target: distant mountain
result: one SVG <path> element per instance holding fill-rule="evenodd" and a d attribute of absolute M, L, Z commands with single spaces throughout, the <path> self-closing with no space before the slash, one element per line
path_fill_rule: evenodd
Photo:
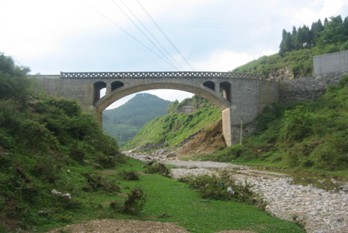
<path fill-rule="evenodd" d="M 139 130 L 141 128 L 149 121 L 159 116 L 166 115 L 168 107 L 171 102 L 162 99 L 156 96 L 150 94 L 144 93 L 139 93 L 125 104 L 115 109 L 109 110 L 105 110 L 103 113 L 103 128 L 106 133 L 114 137 L 118 140 L 119 145 L 122 145 L 135 136 Z"/>

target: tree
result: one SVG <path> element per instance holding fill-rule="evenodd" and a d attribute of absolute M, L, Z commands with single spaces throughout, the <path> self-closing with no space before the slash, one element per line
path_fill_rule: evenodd
<path fill-rule="evenodd" d="M 332 44 L 340 42 L 343 42 L 348 39 L 348 35 L 346 33 L 345 35 L 345 30 L 343 22 L 341 16 L 337 16 L 335 17 L 331 17 L 329 22 L 326 18 L 324 25 L 324 29 L 320 35 L 320 36 L 319 40 L 320 44 Z"/>
<path fill-rule="evenodd" d="M 285 54 L 283 53 L 293 50 L 294 46 L 293 45 L 292 35 L 284 29 L 283 28 L 282 40 L 280 45 L 280 49 L 279 53 L 281 56 Z"/>
<path fill-rule="evenodd" d="M 16 65 L 11 57 L 6 56 L 2 53 L 0 53 L 0 99 L 7 99 L 12 98 L 20 100 L 20 101 L 24 101 L 27 96 L 29 92 L 29 81 L 26 76 L 30 70 L 25 67 L 20 67 Z"/>
<path fill-rule="evenodd" d="M 317 22 L 313 23 L 312 22 L 311 30 L 313 41 L 315 45 L 315 43 L 316 39 L 319 38 L 320 34 L 324 29 L 324 25 L 323 27 L 322 23 L 320 19 Z"/>

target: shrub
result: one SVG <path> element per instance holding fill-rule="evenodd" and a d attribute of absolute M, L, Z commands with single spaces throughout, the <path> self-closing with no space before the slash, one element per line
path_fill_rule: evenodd
<path fill-rule="evenodd" d="M 101 153 L 97 153 L 96 155 L 96 159 L 95 160 L 98 165 L 100 165 L 100 167 L 104 169 L 107 168 L 114 168 L 117 162 L 116 156 L 111 156 L 105 155 Z"/>
<path fill-rule="evenodd" d="M 5 99 L 14 98 L 23 102 L 25 101 L 29 93 L 30 83 L 29 79 L 26 76 L 30 69 L 24 67 L 20 67 L 16 65 L 11 57 L 8 57 L 1 53 L 0 54 L 0 99 Z"/>
<path fill-rule="evenodd" d="M 256 127 L 258 131 L 263 131 L 269 128 L 270 124 L 276 119 L 280 117 L 282 111 L 279 105 L 275 105 L 275 104 L 273 105 L 268 105 L 263 109 L 262 114 L 259 115 L 256 119 L 257 124 Z"/>
<path fill-rule="evenodd" d="M 153 162 L 149 162 L 151 163 L 146 164 L 145 171 L 146 173 L 151 174 L 157 173 L 167 177 L 171 176 L 170 175 L 170 169 L 163 164 L 162 163 L 151 161 Z"/>
<path fill-rule="evenodd" d="M 80 115 L 81 111 L 81 109 L 79 105 L 78 105 L 76 101 L 72 101 L 63 99 L 56 99 L 52 98 L 48 100 L 47 99 L 46 103 L 51 106 L 54 106 L 59 109 L 63 110 L 63 111 L 67 116 L 71 117 Z"/>
<path fill-rule="evenodd" d="M 83 190 L 87 192 L 103 191 L 107 192 L 111 191 L 112 192 L 118 192 L 121 190 L 119 186 L 116 183 L 115 185 L 115 181 L 109 180 L 101 176 L 93 174 L 84 174 L 85 177 L 87 181 L 87 183 L 84 187 Z"/>
<path fill-rule="evenodd" d="M 214 176 L 204 175 L 193 177 L 187 177 L 180 180 L 184 182 L 188 183 L 190 187 L 197 190 L 201 193 L 203 198 L 207 199 L 228 200 L 235 200 L 255 205 L 263 209 L 265 206 L 265 204 L 261 198 L 255 193 L 251 191 L 251 187 L 246 181 L 243 185 L 233 180 L 231 176 L 227 171 L 222 171 L 219 176 Z M 233 194 L 227 191 L 230 186 L 234 192 Z"/>
<path fill-rule="evenodd" d="M 314 133 L 313 125 L 314 121 L 314 119 L 307 108 L 303 105 L 299 105 L 293 110 L 291 110 L 285 111 L 281 129 L 280 130 L 280 136 L 281 140 L 286 141 L 300 141 L 306 137 Z"/>
<path fill-rule="evenodd" d="M 135 187 L 129 194 L 128 192 L 127 198 L 124 203 L 123 208 L 123 212 L 134 215 L 140 214 L 143 210 L 144 206 L 146 202 L 146 195 L 144 191 L 141 187 Z"/>
<path fill-rule="evenodd" d="M 130 181 L 135 180 L 139 180 L 139 176 L 136 172 L 132 171 L 124 171 L 124 170 L 120 172 L 120 175 L 123 180 Z"/>
<path fill-rule="evenodd" d="M 56 163 L 52 163 L 52 157 L 46 156 L 40 156 L 40 158 L 38 158 L 33 170 L 33 174 L 40 178 L 44 179 L 50 183 L 52 183 L 59 179 L 60 171 L 61 171 L 61 167 L 58 161 Z"/>

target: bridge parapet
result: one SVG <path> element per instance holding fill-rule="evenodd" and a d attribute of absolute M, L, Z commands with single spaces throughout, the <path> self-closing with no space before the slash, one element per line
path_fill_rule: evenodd
<path fill-rule="evenodd" d="M 183 71 L 181 72 L 61 72 L 60 75 L 62 79 L 95 79 L 99 78 L 106 79 L 112 79 L 116 78 L 120 79 L 125 78 L 230 78 L 234 79 L 238 78 L 257 79 L 261 79 L 261 76 L 257 74 L 238 73 L 228 72 L 195 72 Z"/>

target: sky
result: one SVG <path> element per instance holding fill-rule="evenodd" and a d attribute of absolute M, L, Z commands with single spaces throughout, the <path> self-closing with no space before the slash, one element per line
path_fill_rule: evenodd
<path fill-rule="evenodd" d="M 293 26 L 309 25 L 317 20 L 339 15 L 343 17 L 348 16 L 348 0 L 186 0 L 29 0 L 0 0 L 0 52 L 12 57 L 18 65 L 29 67 L 32 74 L 57 74 L 61 72 L 142 71 L 229 71 L 252 60 L 278 52 L 282 30 L 291 31 Z M 157 90 L 150 92 L 168 100 L 183 99 L 193 94 L 168 90 Z"/>

